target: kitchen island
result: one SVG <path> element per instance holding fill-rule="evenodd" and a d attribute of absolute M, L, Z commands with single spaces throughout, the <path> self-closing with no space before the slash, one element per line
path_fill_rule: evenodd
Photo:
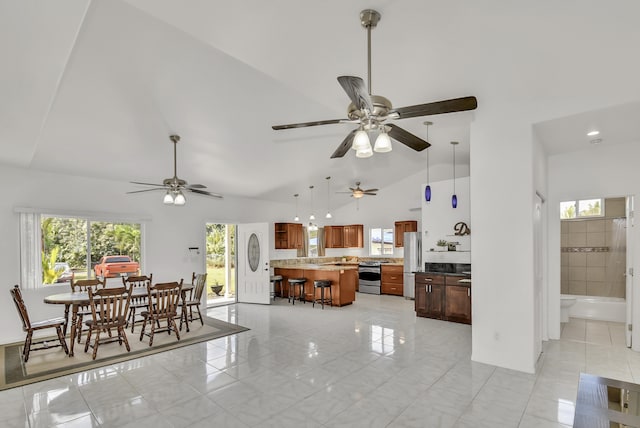
<path fill-rule="evenodd" d="M 342 306 L 350 304 L 355 300 L 355 294 L 358 281 L 358 266 L 354 264 L 337 265 L 335 264 L 297 264 L 286 267 L 274 267 L 274 275 L 282 275 L 282 281 L 283 297 L 288 297 L 289 286 L 288 281 L 289 278 L 298 278 L 303 277 L 308 280 L 305 284 L 303 296 L 305 301 L 313 301 L 314 295 L 314 291 L 313 280 L 330 280 L 332 283 L 331 287 L 334 306 Z"/>

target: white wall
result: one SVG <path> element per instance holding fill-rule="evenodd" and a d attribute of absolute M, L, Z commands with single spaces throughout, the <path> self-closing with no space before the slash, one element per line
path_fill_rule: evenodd
<path fill-rule="evenodd" d="M 588 147 L 583 151 L 551 156 L 548 159 L 548 187 L 549 191 L 548 208 L 549 226 L 548 230 L 549 298 L 549 334 L 551 338 L 558 338 L 560 326 L 559 309 L 552 310 L 559 306 L 560 288 L 560 232 L 559 205 L 561 201 L 597 197 L 633 196 L 637 204 L 640 193 L 640 169 L 638 163 L 640 156 L 640 146 L 637 142 L 626 144 L 607 146 L 605 142 L 600 145 Z M 633 324 L 640 325 L 640 297 L 637 292 L 633 297 Z M 632 247 L 640 249 L 640 234 L 637 226 L 632 229 Z M 634 350 L 640 350 L 640 329 L 634 328 L 632 341 Z M 633 264 L 637 271 L 640 264 L 640 252 L 635 251 L 633 255 Z"/>
<path fill-rule="evenodd" d="M 325 219 L 323 215 L 317 214 L 327 212 L 325 208 L 316 209 L 316 224 L 321 227 L 327 225 L 333 225 L 364 224 L 365 248 L 359 249 L 354 248 L 346 249 L 326 249 L 326 257 L 357 256 L 369 256 L 369 250 L 367 243 L 368 231 L 372 227 L 394 228 L 394 221 L 413 220 L 418 221 L 418 230 L 421 230 L 422 216 L 421 211 L 423 196 L 422 183 L 426 182 L 426 170 L 407 177 L 388 186 L 384 186 L 384 180 L 381 178 L 382 185 L 375 185 L 381 189 L 376 196 L 366 196 L 357 201 L 346 194 L 332 194 L 331 206 L 340 206 L 332 211 L 333 219 Z M 272 250 L 271 259 L 279 259 L 296 258 L 296 250 Z M 430 176 L 452 175 L 452 165 L 440 165 L 431 168 Z M 468 165 L 456 165 L 456 174 L 464 178 L 459 178 L 461 187 L 460 191 L 464 193 L 465 180 L 464 176 L 468 174 Z M 298 214 L 304 223 L 308 223 L 309 210 L 300 206 Z M 295 214 L 295 204 L 288 211 L 291 215 L 275 221 L 291 222 Z M 402 258 L 404 253 L 402 248 L 394 248 L 393 257 Z M 468 187 L 468 176 L 466 182 Z"/>
<path fill-rule="evenodd" d="M 32 171 L 4 166 L 0 170 L 0 181 L 5 184 L 0 202 L 0 223 L 2 227 L 4 244 L 0 248 L 0 270 L 3 274 L 5 298 L 0 300 L 0 322 L 4 327 L 0 334 L 0 344 L 24 339 L 17 313 L 9 296 L 8 289 L 20 282 L 19 239 L 19 215 L 13 210 L 17 207 L 28 207 L 41 208 L 55 212 L 103 214 L 112 217 L 122 215 L 150 219 L 143 223 L 144 233 L 144 253 L 142 269 L 146 272 L 152 272 L 155 280 L 162 281 L 182 278 L 189 279 L 192 272 L 205 270 L 205 222 L 234 223 L 270 221 L 288 209 L 287 205 L 247 199 L 228 197 L 218 200 L 187 194 L 187 203 L 184 207 L 166 206 L 162 204 L 162 191 L 128 195 L 124 193 L 134 189 L 133 184 Z M 59 290 L 66 291 L 68 286 L 49 286 L 45 289 L 36 291 L 25 290 L 25 300 L 34 319 L 62 315 L 62 308 L 44 304 L 41 297 Z M 194 246 L 201 247 L 200 255 L 191 255 L 187 249 Z"/>
<path fill-rule="evenodd" d="M 471 127 L 471 183 L 470 188 L 473 247 L 471 255 L 473 276 L 473 297 L 472 360 L 531 373 L 535 371 L 533 336 L 534 317 L 533 312 L 533 155 L 531 126 L 507 115 L 508 110 L 487 104 L 478 114 Z"/>
<path fill-rule="evenodd" d="M 430 183 L 432 191 L 432 197 L 430 202 L 426 202 L 424 198 L 424 190 L 427 182 L 421 184 L 419 190 L 421 194 L 422 216 L 422 262 L 438 262 L 471 263 L 470 255 L 471 245 L 471 235 L 461 236 L 455 236 L 454 225 L 459 222 L 464 222 L 473 230 L 470 218 L 470 181 L 469 177 L 456 177 L 456 193 L 458 200 L 457 208 L 452 208 L 451 199 L 453 192 L 453 180 L 446 180 Z M 435 244 L 442 239 L 448 241 L 461 243 L 455 252 L 444 251 L 438 253 L 439 247 Z"/>

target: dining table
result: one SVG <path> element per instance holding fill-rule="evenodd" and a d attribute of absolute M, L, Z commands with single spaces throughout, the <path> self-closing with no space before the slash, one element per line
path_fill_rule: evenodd
<path fill-rule="evenodd" d="M 76 326 L 78 318 L 78 311 L 80 307 L 89 305 L 90 303 L 88 292 L 69 292 L 50 295 L 44 298 L 44 303 L 49 304 L 61 304 L 65 305 L 65 310 L 64 314 L 65 322 L 62 333 L 66 336 L 70 308 L 71 310 L 71 326 L 70 337 L 69 356 L 74 357 L 74 345 L 76 337 Z M 194 284 L 182 284 L 181 293 L 181 304 L 182 308 L 181 315 L 181 326 L 184 319 L 186 326 L 186 331 L 189 332 L 189 325 L 187 317 L 186 293 L 190 291 L 194 288 Z M 147 289 L 143 287 L 133 287 L 131 298 L 142 297 L 149 295 Z"/>

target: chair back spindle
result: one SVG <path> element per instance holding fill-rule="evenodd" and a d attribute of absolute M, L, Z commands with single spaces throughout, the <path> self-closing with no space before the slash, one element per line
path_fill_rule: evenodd
<path fill-rule="evenodd" d="M 13 300 L 21 319 L 23 326 L 23 331 L 27 331 L 31 328 L 31 324 L 27 310 L 26 306 L 23 299 L 22 294 L 18 285 L 15 285 L 13 289 L 10 290 Z"/>

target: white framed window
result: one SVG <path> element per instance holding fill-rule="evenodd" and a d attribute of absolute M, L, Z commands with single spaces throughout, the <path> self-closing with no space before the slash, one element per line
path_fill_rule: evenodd
<path fill-rule="evenodd" d="M 20 230 L 21 250 L 20 254 L 21 270 L 21 283 L 24 288 L 37 288 L 43 285 L 68 282 L 72 275 L 80 279 L 94 276 L 93 267 L 104 255 L 126 255 L 140 266 L 142 251 L 142 234 L 143 224 L 141 220 L 133 219 L 124 219 L 104 220 L 95 215 L 53 214 L 32 211 L 28 209 L 16 209 L 20 214 Z"/>
<path fill-rule="evenodd" d="M 591 199 L 576 200 L 568 201 L 564 201 L 560 203 L 560 219 L 570 219 L 594 217 L 602 217 L 605 215 L 604 208 L 604 198 L 593 198 Z"/>
<path fill-rule="evenodd" d="M 308 247 L 308 257 L 318 257 L 318 227 L 308 227 L 308 240 L 309 238 Z"/>
<path fill-rule="evenodd" d="M 369 243 L 370 255 L 374 256 L 379 255 L 393 255 L 394 245 L 394 228 L 385 228 L 379 227 L 377 228 L 370 228 L 369 239 Z"/>

